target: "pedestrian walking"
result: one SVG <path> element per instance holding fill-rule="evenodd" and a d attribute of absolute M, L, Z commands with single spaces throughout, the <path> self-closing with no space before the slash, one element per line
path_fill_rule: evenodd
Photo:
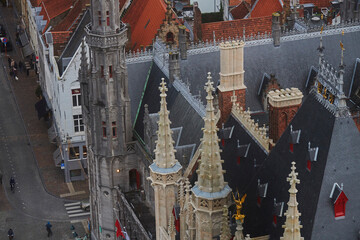
<path fill-rule="evenodd" d="M 15 62 L 12 58 L 11 61 L 10 67 L 13 68 L 15 64 Z"/>
<path fill-rule="evenodd" d="M 23 68 L 23 64 L 21 60 L 20 60 L 18 64 L 19 71 L 22 72 Z"/>
<path fill-rule="evenodd" d="M 47 221 L 46 228 L 48 235 L 48 237 L 52 236 L 52 232 L 51 228 L 52 226 L 49 221 L 48 223 Z"/>
<path fill-rule="evenodd" d="M 18 68 L 18 65 L 16 61 L 14 61 L 14 68 Z"/>
<path fill-rule="evenodd" d="M 11 67 L 11 60 L 12 60 L 9 56 L 8 58 L 9 68 Z"/>
<path fill-rule="evenodd" d="M 8 234 L 9 240 L 12 240 L 14 237 L 14 233 L 12 229 L 11 228 L 8 230 Z"/>

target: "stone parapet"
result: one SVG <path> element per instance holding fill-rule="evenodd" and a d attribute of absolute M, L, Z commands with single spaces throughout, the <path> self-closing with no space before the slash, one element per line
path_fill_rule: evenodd
<path fill-rule="evenodd" d="M 239 104 L 235 104 L 237 105 L 233 105 L 232 112 L 231 112 L 235 119 L 240 122 L 243 126 L 254 139 L 262 146 L 264 150 L 268 153 L 273 145 L 273 140 L 268 137 L 267 133 L 267 129 L 265 126 L 261 127 L 252 119 L 251 120 L 250 112 L 250 108 L 246 111 L 244 111 L 242 107 L 239 106 Z"/>
<path fill-rule="evenodd" d="M 287 88 L 285 89 L 270 91 L 268 94 L 269 103 L 271 106 L 279 108 L 291 106 L 300 105 L 302 101 L 303 95 L 301 91 L 299 89 L 295 88 Z"/>

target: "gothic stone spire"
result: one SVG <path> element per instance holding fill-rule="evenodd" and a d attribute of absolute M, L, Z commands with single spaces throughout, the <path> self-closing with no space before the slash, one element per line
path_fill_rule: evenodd
<path fill-rule="evenodd" d="M 166 91 L 168 90 L 165 82 L 163 77 L 160 88 L 159 86 L 161 101 L 160 106 L 158 126 L 158 130 L 157 132 L 158 138 L 156 142 L 155 157 L 154 161 L 157 166 L 161 168 L 170 168 L 174 166 L 177 162 L 175 158 L 175 153 L 176 151 L 173 146 L 172 132 L 170 128 L 171 121 L 169 119 L 169 112 L 167 109 L 166 95 L 167 97 Z"/>
<path fill-rule="evenodd" d="M 287 180 L 290 184 L 290 188 L 289 190 L 290 196 L 289 200 L 287 204 L 288 208 L 285 214 L 286 218 L 285 224 L 282 226 L 284 229 L 284 233 L 283 237 L 279 238 L 282 240 L 303 240 L 303 237 L 301 237 L 300 230 L 302 227 L 302 225 L 300 225 L 299 216 L 302 216 L 299 212 L 297 207 L 298 203 L 296 199 L 296 194 L 298 191 L 296 188 L 296 184 L 300 184 L 300 180 L 297 177 L 298 173 L 295 172 L 296 167 L 295 166 L 295 162 L 292 162 L 291 172 L 288 177 Z"/>
<path fill-rule="evenodd" d="M 208 74 L 207 81 L 205 89 L 207 92 L 207 100 L 206 115 L 204 118 L 205 125 L 203 129 L 203 134 L 201 152 L 201 158 L 199 168 L 197 171 L 198 175 L 198 180 L 196 184 L 201 191 L 210 193 L 222 191 L 225 187 L 227 185 L 224 181 L 224 177 L 223 175 L 225 171 L 222 169 L 222 165 L 223 161 L 220 157 L 220 151 L 218 143 L 219 141 L 217 134 L 218 129 L 215 124 L 217 124 L 214 111 L 213 100 L 212 92 L 214 91 L 212 79 L 209 72 Z"/>

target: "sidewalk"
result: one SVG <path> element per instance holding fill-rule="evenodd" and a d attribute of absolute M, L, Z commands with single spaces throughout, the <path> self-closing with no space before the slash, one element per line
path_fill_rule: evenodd
<path fill-rule="evenodd" d="M 47 133 L 48 128 L 47 124 L 43 119 L 38 120 L 36 111 L 35 110 L 35 104 L 38 100 L 35 94 L 35 91 L 38 85 L 38 76 L 32 77 L 26 76 L 26 72 L 22 72 L 18 71 L 18 81 L 9 75 L 10 82 L 13 89 L 16 100 L 26 128 L 30 142 L 39 170 L 45 189 L 51 194 L 58 197 L 62 194 L 66 194 L 72 191 L 71 185 L 66 184 L 64 180 L 64 172 L 60 168 L 55 166 L 53 158 L 53 153 L 56 149 L 55 145 L 50 143 Z M 15 43 L 16 24 L 18 21 L 12 8 L 1 8 L 0 12 L 2 22 L 7 32 L 8 37 L 13 44 L 13 50 L 7 54 L 18 63 L 20 60 L 24 63 L 25 61 L 22 56 L 22 50 Z M 88 180 L 84 181 L 71 182 L 75 192 L 85 191 L 85 194 L 82 194 L 66 197 L 66 199 L 73 200 L 79 200 L 88 198 L 89 194 L 89 189 Z M 7 56 L 3 55 L 4 61 L 6 64 L 8 61 Z M 5 67 L 9 70 L 8 66 Z"/>

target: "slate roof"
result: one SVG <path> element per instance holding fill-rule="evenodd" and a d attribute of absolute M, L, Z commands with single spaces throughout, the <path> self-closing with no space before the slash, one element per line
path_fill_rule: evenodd
<path fill-rule="evenodd" d="M 182 130 L 178 145 L 182 146 L 194 144 L 199 145 L 202 134 L 201 128 L 203 127 L 204 123 L 200 116 L 180 93 L 171 85 L 166 77 L 158 67 L 153 63 L 149 76 L 142 102 L 140 103 L 140 107 L 136 121 L 134 124 L 134 128 L 138 135 L 143 139 L 144 131 L 143 121 L 144 113 L 144 105 L 148 104 L 149 113 L 154 113 L 159 111 L 160 107 L 160 97 L 158 88 L 161 82 L 161 78 L 165 78 L 168 88 L 167 96 L 168 110 L 170 111 L 169 118 L 172 123 L 171 128 L 183 127 Z M 192 152 L 193 146 L 188 146 L 189 149 L 183 149 L 178 151 L 184 151 L 184 155 Z M 131 85 L 135 86 L 135 84 L 131 84 L 130 75 L 129 73 L 129 89 Z M 137 106 L 132 99 L 132 108 L 137 107 Z M 129 65 L 128 70 L 130 73 Z"/>
<path fill-rule="evenodd" d="M 281 43 L 280 47 L 274 47 L 272 43 L 255 46 L 245 45 L 244 52 L 244 62 L 246 93 L 246 105 L 253 111 L 258 111 L 262 110 L 262 104 L 257 94 L 263 77 L 263 73 L 271 73 L 275 74 L 278 81 L 282 88 L 296 87 L 305 94 L 305 86 L 311 66 L 318 66 L 318 56 L 317 49 L 319 45 L 319 38 L 298 39 L 294 35 L 294 39 Z M 185 81 L 189 80 L 191 93 L 196 95 L 203 85 L 204 86 L 206 79 L 203 79 L 207 72 L 212 72 L 213 79 L 215 82 L 219 79 L 220 65 L 220 55 L 219 51 L 193 55 L 188 55 L 188 59 L 180 61 L 181 73 L 181 78 Z M 360 45 L 357 43 L 360 38 L 360 31 L 345 33 L 343 42 L 347 50 L 344 53 L 345 72 L 344 77 L 344 92 L 348 93 L 353 73 L 355 60 L 360 56 Z M 340 51 L 339 42 L 342 36 L 336 35 L 323 36 L 323 43 L 325 47 L 324 53 L 325 58 L 331 65 L 338 66 L 340 62 Z M 202 100 L 206 96 L 202 92 Z"/>
<path fill-rule="evenodd" d="M 155 37 L 157 31 L 165 18 L 166 8 L 165 2 L 162 0 L 134 0 L 125 15 L 122 19 L 122 21 L 130 25 L 131 41 L 130 49 L 135 50 L 140 49 L 141 45 L 145 47 L 152 45 L 152 41 Z"/>
<path fill-rule="evenodd" d="M 349 96 L 350 98 L 359 109 L 360 107 L 360 58 L 358 58 L 357 57 L 354 70 L 351 83 L 351 88 L 349 91 Z M 360 55 L 358 56 L 360 57 Z"/>
<path fill-rule="evenodd" d="M 360 195 L 357 184 L 360 180 L 360 170 L 357 166 L 360 158 L 360 149 L 353 144 L 360 141 L 360 134 L 351 118 L 337 118 L 315 99 L 312 92 L 307 97 L 291 123 L 293 130 L 301 130 L 299 144 L 294 144 L 293 153 L 289 151 L 290 127 L 289 125 L 258 171 L 250 166 L 244 166 L 243 173 L 245 174 L 251 171 L 252 175 L 240 180 L 249 185 L 246 192 L 248 196 L 244 206 L 244 211 L 246 216 L 244 225 L 245 231 L 253 236 L 258 236 L 271 233 L 271 239 L 279 239 L 283 232 L 282 225 L 285 220 L 284 216 L 278 217 L 276 227 L 273 226 L 274 202 L 287 202 L 289 198 L 289 185 L 286 178 L 290 171 L 291 162 L 295 160 L 300 183 L 298 187 L 297 199 L 299 203 L 298 208 L 301 214 L 300 220 L 302 225 L 301 234 L 306 239 L 355 239 L 357 234 L 360 211 L 360 201 L 351 201 L 351 199 L 360 199 Z M 346 206 L 346 217 L 342 220 L 335 220 L 333 207 L 329 198 L 334 182 L 340 182 L 344 184 L 349 200 Z M 257 207 L 256 194 L 257 178 L 263 183 L 268 183 L 267 195 L 261 203 L 261 208 Z M 310 140 L 312 148 L 318 147 L 318 154 L 317 161 L 312 163 L 311 171 L 307 171 L 307 161 L 309 157 L 308 146 Z M 230 187 L 233 179 L 228 179 Z M 225 163 L 229 160 L 224 156 Z"/>

